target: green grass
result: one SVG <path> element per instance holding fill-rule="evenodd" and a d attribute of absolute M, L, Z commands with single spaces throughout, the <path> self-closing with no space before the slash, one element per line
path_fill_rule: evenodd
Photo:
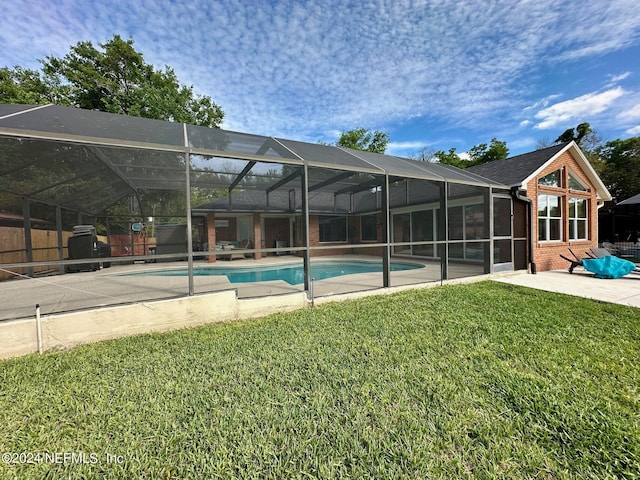
<path fill-rule="evenodd" d="M 71 351 L 0 362 L 0 452 L 80 452 L 98 455 L 96 464 L 0 464 L 0 475 L 6 478 L 385 478 L 500 478 L 575 479 L 640 478 L 640 310 L 490 282 L 415 291 L 317 307 L 234 324 L 218 324 L 166 334 L 146 335 L 80 347 Z M 106 463 L 106 454 L 122 456 L 123 463 Z"/>

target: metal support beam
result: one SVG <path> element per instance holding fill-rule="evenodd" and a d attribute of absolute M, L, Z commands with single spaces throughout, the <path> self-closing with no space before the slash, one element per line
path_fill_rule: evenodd
<path fill-rule="evenodd" d="M 62 218 L 62 210 L 60 206 L 56 206 L 56 222 L 57 240 L 57 244 L 58 260 L 64 260 L 64 251 L 63 238 L 62 231 L 63 233 Z M 59 273 L 61 274 L 65 273 L 65 268 L 61 264 L 59 267 Z"/>
<path fill-rule="evenodd" d="M 380 179 L 373 179 L 350 187 L 346 187 L 342 189 L 336 191 L 335 194 L 356 193 L 369 190 L 375 187 L 380 187 Z M 390 176 L 389 175 L 388 180 L 390 184 L 404 179 L 404 177 Z"/>
<path fill-rule="evenodd" d="M 310 227 L 308 195 L 308 168 L 306 162 L 305 163 L 302 170 L 301 180 L 302 212 L 302 237 L 304 249 L 303 254 L 304 282 L 304 289 L 310 296 L 311 281 L 310 246 L 310 235 L 309 231 Z"/>
<path fill-rule="evenodd" d="M 139 207 L 140 205 L 141 214 L 144 218 L 144 212 L 142 212 L 142 203 L 140 200 L 139 193 L 137 187 L 124 175 L 120 172 L 118 168 L 114 166 L 112 161 L 97 147 L 87 147 L 87 150 L 91 152 L 110 170 L 123 182 L 130 188 L 136 197 Z M 185 128 L 185 140 L 186 138 L 186 126 Z M 188 144 L 184 146 L 188 147 Z"/>
<path fill-rule="evenodd" d="M 29 197 L 23 197 L 23 210 L 24 232 L 24 236 L 26 259 L 27 262 L 33 262 L 33 249 L 31 233 L 31 224 L 30 201 Z M 34 277 L 34 272 L 33 267 L 28 267 L 27 272 L 28 277 Z"/>
<path fill-rule="evenodd" d="M 358 174 L 358 172 L 343 172 L 323 181 L 313 185 L 309 187 L 309 193 L 319 189 L 337 182 Z"/>
<path fill-rule="evenodd" d="M 187 242 L 188 264 L 188 292 L 189 296 L 194 296 L 193 259 L 193 249 L 191 207 L 191 202 L 190 167 L 190 154 L 187 150 L 185 154 L 185 177 L 187 229 Z M 187 125 L 183 123 L 184 139 L 184 145 L 186 149 L 189 149 L 187 129 Z"/>
<path fill-rule="evenodd" d="M 245 167 L 237 176 L 228 188 L 229 192 L 231 192 L 242 180 L 249 172 L 257 162 L 255 161 L 250 161 Z"/>
<path fill-rule="evenodd" d="M 383 263 L 383 287 L 387 288 L 391 286 L 390 277 L 390 253 L 391 249 L 390 222 L 390 211 L 389 206 L 390 202 L 389 193 L 389 177 L 386 173 L 384 177 L 384 182 L 382 186 L 382 227 L 383 243 L 384 243 L 382 259 Z"/>
<path fill-rule="evenodd" d="M 440 184 L 440 213 L 438 221 L 439 238 L 443 238 L 445 242 L 438 245 L 438 248 L 441 260 L 441 280 L 446 280 L 449 278 L 448 269 L 449 246 L 448 243 L 449 238 L 448 227 L 449 223 L 448 218 L 448 182 L 445 181 Z"/>
<path fill-rule="evenodd" d="M 266 189 L 267 194 L 268 194 L 277 189 L 283 186 L 298 177 L 303 174 L 302 168 L 299 170 L 295 171 L 289 175 L 285 177 Z"/>
<path fill-rule="evenodd" d="M 484 274 L 493 273 L 494 243 L 494 223 L 493 219 L 494 215 L 493 204 L 492 188 L 490 187 L 486 189 L 483 197 L 485 204 L 484 212 L 485 216 L 485 220 L 484 225 L 485 229 L 484 233 L 486 238 L 490 238 L 488 244 L 485 244 L 484 253 Z"/>

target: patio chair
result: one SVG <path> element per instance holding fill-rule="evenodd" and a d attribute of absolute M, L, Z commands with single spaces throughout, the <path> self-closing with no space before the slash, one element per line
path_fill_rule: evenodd
<path fill-rule="evenodd" d="M 602 249 L 605 249 L 611 255 L 618 255 L 619 251 L 618 247 L 614 244 L 609 242 L 602 242 Z"/>
<path fill-rule="evenodd" d="M 594 258 L 603 258 L 603 257 L 612 255 L 611 251 L 608 248 L 605 247 L 601 248 L 590 248 L 591 256 Z"/>
<path fill-rule="evenodd" d="M 570 249 L 569 250 L 574 257 L 574 259 L 569 258 L 562 254 L 560 254 L 560 257 L 569 262 L 570 262 L 570 267 L 569 265 L 568 271 L 571 275 L 576 267 L 583 267 L 583 263 L 581 258 L 577 257 L 574 252 Z"/>
<path fill-rule="evenodd" d="M 569 251 L 574 257 L 575 261 L 561 254 L 560 256 L 571 263 L 568 272 L 572 273 L 577 266 L 581 266 L 586 270 L 594 274 L 595 278 L 608 279 L 620 278 L 632 272 L 636 273 L 640 271 L 634 263 L 609 254 L 605 254 L 600 251 L 605 249 L 598 249 L 597 253 L 603 256 L 595 256 L 587 252 L 588 258 L 579 258 L 570 248 Z"/>

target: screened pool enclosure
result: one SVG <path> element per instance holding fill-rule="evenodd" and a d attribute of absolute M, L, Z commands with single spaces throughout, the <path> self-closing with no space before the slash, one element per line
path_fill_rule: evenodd
<path fill-rule="evenodd" d="M 237 288 L 242 296 L 278 294 L 278 286 L 216 284 L 201 280 L 198 271 L 224 262 L 226 268 L 301 263 L 305 280 L 295 288 L 319 295 L 334 293 L 338 282 L 342 291 L 436 281 L 513 269 L 512 203 L 508 188 L 454 167 L 341 148 L 175 123 L 57 106 L 0 105 L 0 228 L 3 233 L 0 255 L 0 289 L 16 281 L 63 285 L 62 280 L 51 281 L 52 275 L 70 278 L 69 285 L 99 293 L 92 301 L 92 293 L 66 309 L 192 294 L 224 288 Z M 379 263 L 382 268 L 365 279 L 347 276 L 323 289 L 321 282 L 313 282 L 313 263 L 318 259 L 339 261 L 347 257 Z M 94 225 L 101 250 L 80 258 L 70 251 L 75 226 Z M 391 271 L 391 259 L 422 265 L 410 273 Z M 153 269 L 185 268 L 185 277 L 152 276 Z M 149 270 L 150 276 L 120 275 Z M 131 278 L 140 283 L 133 288 Z"/>

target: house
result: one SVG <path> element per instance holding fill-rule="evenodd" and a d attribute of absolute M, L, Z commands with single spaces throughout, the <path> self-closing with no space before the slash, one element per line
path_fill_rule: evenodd
<path fill-rule="evenodd" d="M 606 201 L 611 200 L 611 195 L 577 144 L 572 141 L 486 164 L 470 167 L 468 171 L 510 187 L 513 196 L 514 260 L 515 268 L 529 268 L 531 272 L 564 269 L 568 264 L 559 255 L 571 256 L 570 249 L 579 256 L 598 245 L 598 210 Z"/>
<path fill-rule="evenodd" d="M 26 218 L 25 231 L 31 226 L 31 205 L 48 211 L 59 233 L 75 223 L 103 223 L 108 230 L 128 223 L 138 224 L 152 217 L 154 224 L 175 223 L 187 233 L 180 252 L 168 251 L 177 258 L 214 260 L 223 251 L 251 243 L 250 254 L 256 259 L 280 253 L 300 255 L 308 267 L 310 256 L 356 254 L 379 256 L 388 267 L 390 257 L 405 257 L 431 263 L 442 279 L 527 268 L 534 271 L 565 268 L 559 254 L 568 254 L 569 248 L 580 254 L 597 245 L 597 209 L 611 196 L 575 142 L 563 144 L 464 170 L 445 165 L 298 141 L 50 105 L 0 105 L 0 176 L 6 191 L 0 197 L 0 210 Z M 120 219 L 109 214 L 109 207 L 126 199 L 129 209 Z M 191 204 L 191 197 L 213 199 L 209 204 Z M 24 246 L 27 263 L 34 260 L 30 247 Z M 385 266 L 384 286 L 391 271 Z M 308 285 L 309 269 L 305 267 L 305 280 Z"/>

